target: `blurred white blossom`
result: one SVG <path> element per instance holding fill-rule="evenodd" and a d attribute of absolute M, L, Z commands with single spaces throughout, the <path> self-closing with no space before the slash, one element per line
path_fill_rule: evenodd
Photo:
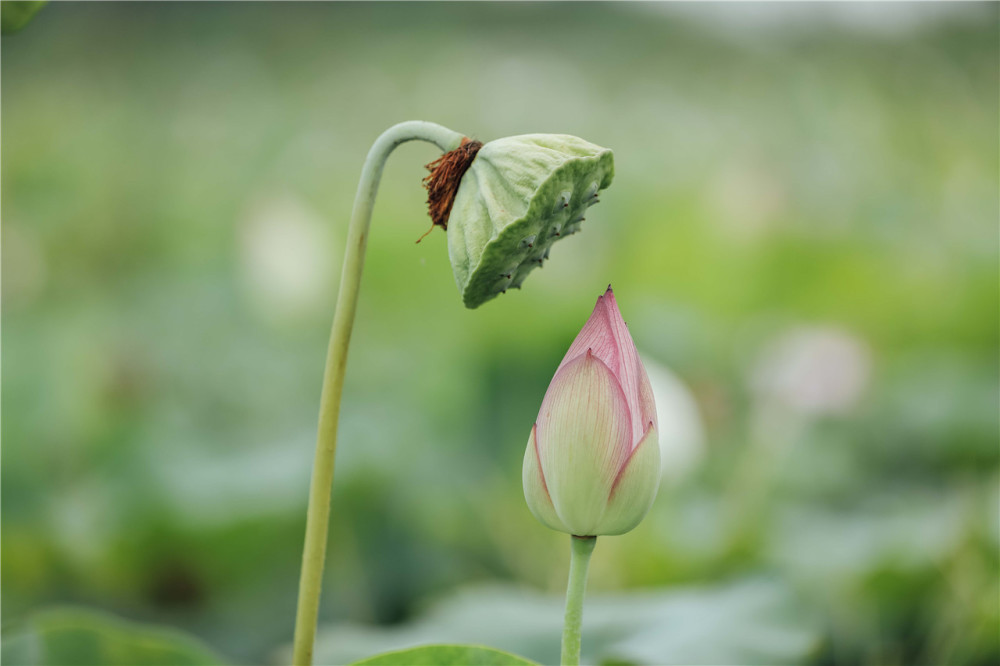
<path fill-rule="evenodd" d="M 773 402 L 806 416 L 846 413 L 855 405 L 867 386 L 870 374 L 870 354 L 866 345 L 859 338 L 844 330 L 832 327 L 797 327 L 784 333 L 767 345 L 755 363 L 751 377 L 751 388 L 758 397 Z"/>
<path fill-rule="evenodd" d="M 334 268 L 339 264 L 340 250 L 336 247 L 330 225 L 296 198 L 286 195 L 263 200 L 253 205 L 241 225 L 241 254 L 244 283 L 253 305 L 264 315 L 276 319 L 292 318 L 316 312 L 332 301 L 335 276 Z"/>
<path fill-rule="evenodd" d="M 660 458 L 663 478 L 670 481 L 681 479 L 688 472 L 703 458 L 705 451 L 705 436 L 703 419 L 692 393 L 679 377 L 666 367 L 652 360 L 649 355 L 640 352 L 654 395 L 658 424 L 658 436 L 661 453 Z"/>

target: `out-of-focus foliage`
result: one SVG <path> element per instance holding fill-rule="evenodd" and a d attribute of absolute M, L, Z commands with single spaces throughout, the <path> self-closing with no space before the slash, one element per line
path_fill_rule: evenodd
<path fill-rule="evenodd" d="M 360 167 L 372 139 L 394 122 L 413 118 L 437 121 L 482 140 L 531 132 L 566 132 L 615 150 L 616 182 L 524 288 L 467 312 L 455 287 L 441 231 L 413 244 L 429 225 L 420 181 L 434 148 L 408 143 L 387 166 L 375 215 L 347 377 L 322 620 L 330 628 L 422 621 L 425 603 L 470 583 L 515 584 L 558 596 L 565 587 L 568 544 L 530 517 L 519 486 L 522 450 L 551 374 L 597 298 L 610 281 L 645 361 L 668 369 L 659 407 L 688 425 L 673 431 L 665 485 L 645 522 L 629 535 L 602 540 L 591 563 L 592 596 L 774 580 L 816 624 L 821 643 L 806 661 L 821 664 L 986 664 L 998 662 L 998 511 L 998 57 L 997 4 L 739 6 L 568 4 L 58 3 L 2 46 L 2 591 L 3 643 L 21 634 L 36 610 L 67 601 L 193 632 L 230 660 L 260 663 L 290 642 L 321 375 L 346 226 Z M 776 634 L 796 631 L 799 616 L 776 619 Z M 767 659 L 749 652 L 730 660 L 753 664 Z"/>
<path fill-rule="evenodd" d="M 505 652 L 481 646 L 449 645 L 425 645 L 370 657 L 357 662 L 354 666 L 467 666 L 471 665 L 482 666 L 531 666 L 535 663 Z"/>
<path fill-rule="evenodd" d="M 133 666 L 198 666 L 219 664 L 221 659 L 202 644 L 175 631 L 148 627 L 119 620 L 101 613 L 80 609 L 66 609 L 42 611 L 33 615 L 19 634 L 13 639 L 5 638 L 3 646 L 3 662 L 23 666 L 91 666 L 97 664 L 129 664 Z"/>
<path fill-rule="evenodd" d="M 3 0 L 0 4 L 0 33 L 7 34 L 15 32 L 22 29 L 47 2 L 47 0 Z"/>
<path fill-rule="evenodd" d="M 723 664 L 750 661 L 757 663 L 805 663 L 820 647 L 816 619 L 796 604 L 788 588 L 763 579 L 708 587 L 611 595 L 590 595 L 583 616 L 583 663 L 661 664 L 665 654 L 675 663 Z M 558 595 L 545 596 L 519 589 L 482 587 L 467 589 L 436 604 L 415 621 L 404 625 L 378 629 L 352 624 L 341 625 L 320 635 L 315 658 L 318 663 L 345 663 L 376 650 L 446 640 L 493 645 L 547 664 L 559 663 L 559 642 L 552 639 L 561 634 L 564 599 Z"/>

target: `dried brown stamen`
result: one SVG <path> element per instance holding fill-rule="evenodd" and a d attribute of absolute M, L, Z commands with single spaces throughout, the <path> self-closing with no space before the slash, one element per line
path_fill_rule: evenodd
<path fill-rule="evenodd" d="M 423 181 L 424 186 L 428 191 L 428 208 L 433 224 L 446 229 L 449 217 L 459 185 L 464 174 L 472 163 L 483 143 L 464 137 L 460 146 L 456 149 L 446 153 L 425 166 L 431 172 Z"/>

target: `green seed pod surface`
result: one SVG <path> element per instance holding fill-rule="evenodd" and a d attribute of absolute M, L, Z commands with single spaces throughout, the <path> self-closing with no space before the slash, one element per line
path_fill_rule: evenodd
<path fill-rule="evenodd" d="M 543 263 L 554 241 L 579 231 L 586 209 L 598 201 L 598 192 L 611 184 L 614 172 L 612 151 L 570 135 L 532 134 L 504 138 L 484 144 L 461 180 L 449 218 L 447 233 L 450 259 L 458 288 L 467 307 L 474 308 L 511 288 L 519 288 L 529 272 Z"/>

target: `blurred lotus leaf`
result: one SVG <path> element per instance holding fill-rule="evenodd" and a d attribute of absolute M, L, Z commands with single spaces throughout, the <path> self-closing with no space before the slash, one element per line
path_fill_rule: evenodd
<path fill-rule="evenodd" d="M 0 5 L 0 32 L 7 34 L 15 32 L 23 28 L 47 2 L 47 0 L 4 0 Z"/>
<path fill-rule="evenodd" d="M 578 232 L 587 208 L 598 201 L 598 192 L 610 185 L 614 175 L 613 152 L 574 136 L 553 134 L 533 134 L 498 139 L 482 146 L 460 183 L 449 218 L 448 235 L 449 253 L 456 281 L 466 306 L 473 309 L 510 288 L 518 288 L 531 270 L 542 265 L 556 239 Z"/>
<path fill-rule="evenodd" d="M 352 666 L 535 666 L 535 663 L 509 653 L 482 646 L 456 645 L 428 645 L 377 655 L 357 662 Z"/>
<path fill-rule="evenodd" d="M 721 586 L 642 591 L 625 594 L 588 596 L 584 610 L 582 658 L 587 663 L 665 664 L 670 663 L 703 664 L 802 663 L 818 649 L 820 633 L 816 622 L 797 605 L 789 587 L 772 580 L 752 579 Z M 466 589 L 435 604 L 410 624 L 383 628 L 344 623 L 320 631 L 316 649 L 316 663 L 346 663 L 373 652 L 441 640 L 491 645 L 545 664 L 558 663 L 564 600 L 561 595 L 544 595 L 517 588 L 490 586 Z"/>
<path fill-rule="evenodd" d="M 60 608 L 35 613 L 18 632 L 3 637 L 2 663 L 23 666 L 64 666 L 101 664 L 107 666 L 195 666 L 224 663 L 219 657 L 195 639 L 175 630 L 128 622 L 106 614 L 83 609 Z"/>

